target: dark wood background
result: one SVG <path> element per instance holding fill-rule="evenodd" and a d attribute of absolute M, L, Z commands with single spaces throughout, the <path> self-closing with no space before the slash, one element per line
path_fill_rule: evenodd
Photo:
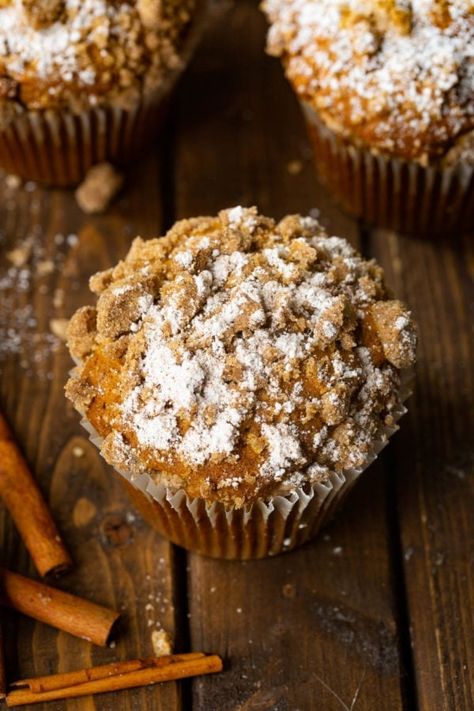
<path fill-rule="evenodd" d="M 227 658 L 225 673 L 188 682 L 45 705 L 48 709 L 73 711 L 112 710 L 287 711 L 473 710 L 474 624 L 472 433 L 474 352 L 471 337 L 473 252 L 469 240 L 458 236 L 445 243 L 409 239 L 385 231 L 365 229 L 339 211 L 328 194 L 317 183 L 300 110 L 278 62 L 264 55 L 265 24 L 254 1 L 241 0 L 209 33 L 178 88 L 158 147 L 129 173 L 125 191 L 105 216 L 90 218 L 80 212 L 70 191 L 47 191 L 33 185 L 16 188 L 5 178 L 0 184 L 0 334 L 18 335 L 22 353 L 7 354 L 9 340 L 0 345 L 1 403 L 42 486 L 77 565 L 73 572 L 59 581 L 61 587 L 124 611 L 123 628 L 114 649 L 100 649 L 11 612 L 4 613 L 9 679 L 49 673 L 151 653 L 151 632 L 159 624 L 174 635 L 176 649 L 216 652 Z M 319 208 L 325 225 L 383 263 L 389 285 L 410 304 L 421 328 L 416 387 L 399 435 L 362 479 L 337 519 L 316 541 L 287 556 L 255 563 L 221 562 L 204 559 L 173 547 L 150 530 L 133 510 L 94 447 L 89 443 L 62 392 L 71 363 L 65 347 L 47 348 L 51 318 L 68 318 L 77 307 L 92 300 L 87 287 L 88 276 L 124 257 L 132 237 L 161 235 L 177 218 L 209 213 L 237 204 L 258 205 L 261 211 L 277 218 L 286 213 Z M 32 274 L 24 288 L 8 291 L 7 252 L 31 236 L 35 239 Z M 35 571 L 6 513 L 1 511 L 2 563 L 33 577 Z M 63 242 L 56 235 L 78 235 Z"/>

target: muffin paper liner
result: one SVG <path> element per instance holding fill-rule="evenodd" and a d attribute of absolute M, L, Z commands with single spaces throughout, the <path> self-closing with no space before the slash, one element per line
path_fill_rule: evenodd
<path fill-rule="evenodd" d="M 369 223 L 416 236 L 447 235 L 474 229 L 474 166 L 460 165 L 453 167 L 423 166 L 414 161 L 408 161 L 379 154 L 347 142 L 327 126 L 308 103 L 301 102 L 314 150 L 314 159 L 319 176 L 347 211 Z"/>
<path fill-rule="evenodd" d="M 342 473 L 331 473 L 320 482 L 308 484 L 289 493 L 275 496 L 242 508 L 227 508 L 220 502 L 208 502 L 200 498 L 192 498 L 182 489 L 175 491 L 155 482 L 150 474 L 133 475 L 124 470 L 116 470 L 132 502 L 152 527 L 175 544 L 209 557 L 229 559 L 258 559 L 283 553 L 303 544 L 313 538 L 330 519 L 361 474 L 376 458 L 394 432 L 398 430 L 397 422 L 406 411 L 403 404 L 411 393 L 412 371 L 404 374 L 400 394 L 400 404 L 393 414 L 394 425 L 383 429 L 362 466 Z M 89 434 L 90 441 L 100 450 L 103 440 L 86 418 L 80 422 Z"/>
<path fill-rule="evenodd" d="M 3 171 L 17 175 L 24 179 L 57 186 L 66 186 L 78 184 L 92 166 L 105 161 L 122 166 L 136 159 L 152 141 L 165 117 L 169 98 L 178 79 L 186 67 L 205 29 L 216 13 L 225 3 L 214 0 L 206 0 L 201 16 L 197 18 L 181 53 L 179 66 L 171 70 L 157 88 L 146 92 L 129 107 L 120 106 L 118 102 L 77 112 L 65 109 L 61 110 L 26 111 L 20 114 L 0 130 L 0 167 Z"/>
<path fill-rule="evenodd" d="M 164 96 L 145 97 L 131 109 L 116 107 L 100 107 L 75 114 L 65 111 L 26 112 L 10 123 L 0 134 L 0 167 L 6 172 L 18 175 L 22 178 L 56 186 L 74 185 L 80 182 L 91 166 L 106 161 L 121 166 L 138 157 L 144 146 L 149 142 L 165 116 Z"/>

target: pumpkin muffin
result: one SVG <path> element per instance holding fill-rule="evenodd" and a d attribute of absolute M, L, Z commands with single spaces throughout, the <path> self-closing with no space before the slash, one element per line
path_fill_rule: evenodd
<path fill-rule="evenodd" d="M 294 547 L 314 535 L 337 503 L 396 428 L 406 394 L 406 374 L 414 363 L 416 338 L 411 315 L 400 301 L 389 298 L 380 266 L 361 258 L 345 240 L 327 235 L 314 219 L 294 215 L 277 222 L 258 214 L 256 208 L 236 207 L 213 216 L 180 221 L 163 238 L 146 241 L 137 239 L 123 262 L 91 278 L 91 288 L 98 296 L 97 305 L 82 308 L 71 318 L 67 343 L 77 363 L 65 391 L 98 439 L 102 455 L 128 480 L 133 499 L 157 529 L 177 543 L 210 555 L 229 557 L 261 557 Z"/>
<path fill-rule="evenodd" d="M 0 0 L 0 168 L 25 178 L 62 185 L 78 183 L 91 166 L 106 161 L 122 164 L 134 157 L 149 142 L 158 125 L 164 102 L 190 55 L 209 7 L 208 0 L 130 0 L 118 3 L 110 0 Z"/>
<path fill-rule="evenodd" d="M 268 53 L 282 58 L 286 73 L 302 103 L 315 151 L 316 165 L 321 176 L 350 211 L 372 222 L 406 231 L 438 232 L 455 228 L 472 228 L 474 223 L 474 4 L 471 0 L 265 0 L 262 6 L 271 24 L 268 37 Z"/>

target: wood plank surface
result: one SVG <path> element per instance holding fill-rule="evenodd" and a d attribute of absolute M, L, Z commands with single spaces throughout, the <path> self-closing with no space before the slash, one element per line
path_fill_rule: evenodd
<path fill-rule="evenodd" d="M 420 339 L 415 390 L 401 433 L 389 455 L 396 475 L 405 584 L 408 598 L 407 606 L 411 629 L 419 708 L 423 711 L 465 709 L 474 707 L 474 510 L 474 455 L 472 447 L 474 428 L 474 346 L 472 331 L 474 257 L 471 240 L 455 239 L 443 242 L 408 239 L 389 233 L 373 231 L 371 250 L 386 269 L 388 282 L 411 306 L 418 323 Z"/>
<path fill-rule="evenodd" d="M 254 0 L 239 0 L 208 34 L 178 88 L 160 141 L 148 158 L 131 169 L 122 195 L 103 217 L 84 217 L 69 191 L 47 191 L 29 183 L 18 188 L 9 178 L 0 178 L 0 402 L 44 491 L 77 566 L 56 584 L 125 613 L 115 646 L 101 650 L 8 611 L 1 618 L 9 679 L 56 672 L 151 653 L 151 633 L 159 624 L 175 636 L 177 651 L 200 650 L 222 654 L 227 666 L 222 674 L 186 682 L 31 707 L 50 711 L 155 711 L 415 711 L 470 711 L 474 706 L 471 670 L 474 666 L 473 493 L 472 477 L 473 349 L 471 334 L 473 257 L 471 242 L 458 240 L 448 244 L 419 241 L 364 228 L 342 213 L 316 179 L 301 112 L 278 62 L 264 55 L 265 23 Z M 89 442 L 62 390 L 72 364 L 63 344 L 51 334 L 51 320 L 68 318 L 78 306 L 94 301 L 87 287 L 88 276 L 122 258 L 134 236 L 154 237 L 179 218 L 214 212 L 238 204 L 255 205 L 276 219 L 289 212 L 321 213 L 322 223 L 383 263 L 389 285 L 410 304 L 420 325 L 420 345 L 415 392 L 399 434 L 362 479 L 334 522 L 313 542 L 295 552 L 274 559 L 244 563 L 208 560 L 172 547 L 145 524 L 124 495 L 118 481 Z M 1 563 L 29 576 L 36 574 L 5 510 L 0 507 Z M 15 267 L 23 249 L 24 265 Z"/>

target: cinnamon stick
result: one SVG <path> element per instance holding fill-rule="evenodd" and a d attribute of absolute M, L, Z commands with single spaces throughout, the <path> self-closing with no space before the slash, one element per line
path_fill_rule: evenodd
<path fill-rule="evenodd" d="M 25 460 L 16 443 L 10 428 L 2 414 L 0 412 L 0 495 L 11 515 L 23 541 L 31 556 L 40 575 L 59 574 L 72 567 L 72 562 L 62 542 L 49 510 Z"/>
<path fill-rule="evenodd" d="M 162 667 L 172 663 L 205 657 L 203 652 L 168 655 L 161 657 L 154 657 L 121 661 L 90 668 L 69 672 L 20 680 L 12 683 L 11 686 L 17 688 L 26 688 L 35 693 L 40 693 L 74 686 L 88 682 L 128 673 L 141 669 L 153 667 Z"/>
<path fill-rule="evenodd" d="M 102 646 L 106 645 L 113 627 L 119 616 L 116 612 L 83 599 L 4 569 L 0 569 L 0 603 L 13 608 L 20 612 L 52 626 Z"/>
<path fill-rule="evenodd" d="M 11 707 L 77 697 L 121 690 L 206 674 L 219 672 L 223 669 L 222 660 L 216 654 L 185 661 L 170 663 L 164 666 L 141 669 L 127 673 L 95 680 L 64 688 L 38 693 L 33 692 L 29 689 L 21 689 L 13 691 L 6 697 L 7 706 Z"/>

